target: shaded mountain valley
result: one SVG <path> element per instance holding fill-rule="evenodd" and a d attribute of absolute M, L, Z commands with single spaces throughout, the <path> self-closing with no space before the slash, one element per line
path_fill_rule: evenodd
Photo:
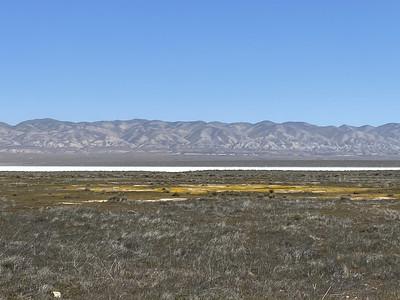
<path fill-rule="evenodd" d="M 276 123 L 265 121 L 254 124 L 250 123 L 194 122 L 172 122 L 141 120 L 85 122 L 76 123 L 59 121 L 51 119 L 42 119 L 23 122 L 13 126 L 0 122 L 0 153 L 7 153 L 109 153 L 157 153 L 185 155 L 241 156 L 304 157 L 398 157 L 400 149 L 400 124 L 387 124 L 379 127 L 367 126 L 356 127 L 344 125 L 339 127 L 331 126 L 319 126 L 298 122 Z"/>

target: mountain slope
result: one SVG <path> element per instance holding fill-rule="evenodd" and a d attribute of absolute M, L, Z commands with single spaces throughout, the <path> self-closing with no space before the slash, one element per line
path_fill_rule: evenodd
<path fill-rule="evenodd" d="M 37 153 L 60 152 L 133 152 L 144 151 L 182 153 L 225 154 L 258 154 L 314 156 L 312 155 L 395 156 L 400 155 L 400 124 L 388 124 L 377 127 L 367 126 L 357 127 L 344 125 L 339 127 L 331 126 L 318 126 L 298 122 L 276 123 L 265 121 L 254 124 L 249 123 L 193 122 L 170 122 L 143 120 L 84 122 L 76 123 L 59 121 L 51 119 L 42 119 L 26 121 L 14 126 L 0 122 L 0 152 L 28 152 Z"/>

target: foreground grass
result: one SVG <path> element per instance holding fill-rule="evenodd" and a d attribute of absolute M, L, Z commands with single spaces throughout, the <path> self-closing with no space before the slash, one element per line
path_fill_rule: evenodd
<path fill-rule="evenodd" d="M 200 299 L 278 298 L 349 299 L 395 299 L 400 297 L 398 282 L 400 275 L 400 216 L 398 203 L 389 201 L 358 202 L 346 201 L 291 200 L 236 193 L 182 202 L 158 203 L 119 203 L 118 207 L 105 204 L 92 207 L 56 207 L 32 210 L 10 210 L 12 203 L 2 198 L 2 213 L 0 219 L 0 299 L 52 299 L 51 291 L 59 291 L 66 299 L 173 299 L 177 298 Z"/>
<path fill-rule="evenodd" d="M 367 299 L 400 299 L 400 200 L 380 200 L 354 201 L 350 199 L 374 199 L 387 194 L 396 199 L 399 193 L 400 173 L 384 172 L 363 172 L 348 174 L 325 173 L 259 172 L 202 172 L 181 174 L 144 173 L 0 174 L 0 299 L 54 299 L 53 292 L 60 292 L 63 299 Z M 136 199 L 155 199 L 187 196 L 187 201 L 154 202 L 140 201 Z M 125 192 L 124 201 L 96 202 L 83 202 L 101 198 L 118 197 L 120 192 Z M 76 205 L 61 205 L 67 201 Z"/>

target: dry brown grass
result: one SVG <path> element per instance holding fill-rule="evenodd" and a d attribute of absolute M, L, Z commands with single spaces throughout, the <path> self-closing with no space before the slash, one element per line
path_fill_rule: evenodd
<path fill-rule="evenodd" d="M 64 299 L 333 299 L 400 299 L 398 284 L 400 276 L 400 200 L 354 201 L 349 199 L 369 195 L 396 195 L 397 174 L 372 174 L 356 173 L 339 182 L 334 181 L 335 174 L 298 174 L 286 173 L 287 183 L 281 182 L 284 174 L 213 172 L 171 175 L 142 173 L 114 174 L 65 174 L 49 176 L 45 174 L 7 174 L 0 177 L 0 299 L 53 299 L 52 291 L 59 291 Z M 138 185 L 149 186 L 150 192 L 136 191 L 92 191 L 98 186 L 134 187 Z M 156 190 L 169 187 L 207 189 L 200 194 L 184 191 Z M 187 198 L 187 201 L 136 201 L 142 199 Z M 290 193 L 281 191 L 295 187 L 315 189 Z M 107 199 L 114 196 L 117 201 L 91 202 L 84 201 Z M 58 205 L 62 202 L 84 203 L 80 205 Z"/>

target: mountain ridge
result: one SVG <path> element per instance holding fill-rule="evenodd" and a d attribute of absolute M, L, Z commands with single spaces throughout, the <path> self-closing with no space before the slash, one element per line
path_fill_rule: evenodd
<path fill-rule="evenodd" d="M 245 122 L 238 122 L 228 123 L 215 121 L 211 122 L 199 121 L 169 121 L 138 119 L 109 121 L 79 122 L 59 121 L 53 118 L 27 120 L 13 125 L 0 122 L 0 152 L 21 153 L 78 153 L 105 152 L 109 153 L 118 152 L 159 152 L 183 154 L 188 153 L 215 154 L 226 154 L 308 156 L 396 156 L 400 154 L 400 123 L 389 123 L 378 126 L 365 125 L 361 126 L 342 125 L 338 126 L 319 126 L 304 122 L 291 122 L 277 123 L 269 121 L 263 121 L 255 123 Z"/>

